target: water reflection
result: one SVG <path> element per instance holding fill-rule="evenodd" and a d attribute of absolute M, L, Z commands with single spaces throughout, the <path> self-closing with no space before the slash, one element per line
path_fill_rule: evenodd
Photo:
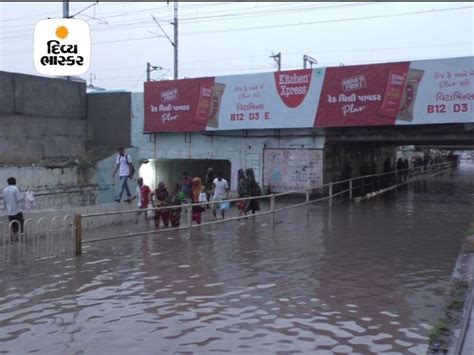
<path fill-rule="evenodd" d="M 281 212 L 273 229 L 266 218 L 197 229 L 189 240 L 185 234 L 163 234 L 158 237 L 139 237 L 86 245 L 83 258 L 75 260 L 42 261 L 3 272 L 0 282 L 0 351 L 16 353 L 133 352 L 141 353 L 196 352 L 264 353 L 268 352 L 333 353 L 420 353 L 426 349 L 429 326 L 437 317 L 441 300 L 466 229 L 472 218 L 473 169 L 464 167 L 453 175 L 418 183 L 394 194 L 358 204 L 338 203 L 312 206 L 310 218 L 306 218 L 304 208 Z"/>

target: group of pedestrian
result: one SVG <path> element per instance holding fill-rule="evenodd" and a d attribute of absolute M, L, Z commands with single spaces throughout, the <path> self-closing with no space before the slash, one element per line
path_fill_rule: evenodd
<path fill-rule="evenodd" d="M 224 201 L 230 198 L 229 197 L 230 188 L 228 182 L 219 171 L 214 178 L 214 171 L 211 167 L 208 171 L 206 178 L 206 183 L 204 186 L 200 177 L 196 177 L 192 179 L 192 189 L 191 202 L 198 205 L 193 206 L 193 219 L 197 224 L 201 224 L 202 220 L 202 213 L 211 205 L 213 215 L 217 218 L 217 210 L 218 208 L 223 219 L 225 216 L 226 211 L 229 207 L 229 203 Z M 185 177 L 188 173 L 184 173 L 183 179 L 180 181 L 185 181 Z"/>
<path fill-rule="evenodd" d="M 238 192 L 239 198 L 256 197 L 261 196 L 261 189 L 255 178 L 254 170 L 251 168 L 249 168 L 245 171 L 239 168 L 238 175 Z M 260 211 L 260 206 L 257 198 L 242 200 L 237 203 L 237 206 L 240 211 L 239 216 L 246 215 L 250 210 L 254 215 L 256 211 Z"/>
<path fill-rule="evenodd" d="M 215 173 L 213 168 L 208 168 L 204 185 L 200 176 L 191 178 L 188 172 L 183 172 L 181 179 L 170 192 L 163 181 L 159 182 L 157 188 L 152 191 L 148 186 L 144 184 L 143 178 L 138 178 L 136 194 L 132 196 L 127 181 L 133 177 L 135 170 L 130 155 L 126 154 L 124 148 L 119 147 L 113 179 L 118 171 L 121 183 L 119 194 L 114 201 L 120 202 L 124 193 L 128 196 L 124 202 L 131 202 L 136 198 L 138 210 L 136 218 L 137 224 L 142 214 L 146 220 L 153 219 L 156 228 L 160 228 L 161 223 L 164 227 L 179 227 L 182 209 L 181 205 L 192 203 L 192 220 L 198 224 L 202 224 L 202 213 L 211 208 L 214 217 L 217 218 L 217 210 L 221 211 L 220 215 L 223 219 L 230 206 L 229 202 L 230 190 L 229 184 L 221 172 Z M 261 189 L 255 178 L 254 170 L 250 168 L 245 171 L 241 168 L 238 172 L 238 198 L 255 197 L 261 196 Z M 257 199 L 246 199 L 238 202 L 236 207 L 240 210 L 239 217 L 251 211 L 253 215 L 260 207 Z"/>
<path fill-rule="evenodd" d="M 182 209 L 181 205 L 191 203 L 196 204 L 192 209 L 192 220 L 199 224 L 202 222 L 202 212 L 206 210 L 202 204 L 207 202 L 204 186 L 200 177 L 190 178 L 188 173 L 184 172 L 179 183 L 175 184 L 174 189 L 170 192 L 163 181 L 159 182 L 157 188 L 151 191 L 149 187 L 145 185 L 141 177 L 136 180 L 138 184 L 135 196 L 127 198 L 131 201 L 136 198 L 138 202 L 137 205 L 139 209 L 150 211 L 152 213 L 141 211 L 137 211 L 136 222 L 137 224 L 141 215 L 144 214 L 146 220 L 153 218 L 156 229 L 162 225 L 165 227 L 179 227 L 180 223 Z M 223 179 L 223 175 L 219 173 L 213 183 L 213 189 L 212 196 L 215 201 L 221 201 L 228 198 L 229 187 L 227 181 Z M 222 217 L 225 218 L 225 211 L 221 210 Z M 215 211 L 218 207 L 213 207 L 214 216 L 216 215 Z M 156 210 L 152 211 L 153 207 Z"/>
<path fill-rule="evenodd" d="M 148 186 L 144 184 L 143 179 L 141 177 L 137 179 L 137 187 L 136 194 L 132 199 L 137 198 L 138 202 L 137 205 L 139 209 L 136 216 L 136 223 L 138 223 L 141 215 L 143 214 L 146 221 L 150 219 L 154 220 L 155 227 L 159 229 L 161 222 L 164 227 L 179 227 L 181 216 L 181 209 L 180 205 L 184 202 L 184 196 L 181 192 L 178 183 L 170 193 L 163 182 L 159 183 L 157 188 L 152 191 Z M 163 209 L 162 207 L 166 207 L 170 205 L 170 208 Z M 150 210 L 153 208 L 159 208 L 155 210 Z M 139 210 L 145 210 L 148 212 L 141 211 Z"/>

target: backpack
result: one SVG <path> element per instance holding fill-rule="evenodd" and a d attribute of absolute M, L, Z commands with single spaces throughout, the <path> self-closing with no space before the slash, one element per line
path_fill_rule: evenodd
<path fill-rule="evenodd" d="M 133 164 L 129 159 L 129 155 L 127 154 L 125 154 L 126 160 L 129 165 L 129 177 L 132 178 L 133 178 L 133 177 L 135 173 L 135 168 Z M 120 155 L 118 157 L 120 160 Z"/>
<path fill-rule="evenodd" d="M 133 178 L 133 177 L 135 173 L 135 168 L 133 164 L 133 163 L 128 161 L 128 154 L 127 157 L 127 162 L 129 162 L 129 171 L 130 169 L 129 177 L 132 178 Z"/>

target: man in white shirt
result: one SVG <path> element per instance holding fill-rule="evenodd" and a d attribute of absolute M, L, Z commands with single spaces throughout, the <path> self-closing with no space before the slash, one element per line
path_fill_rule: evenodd
<path fill-rule="evenodd" d="M 116 167 L 113 174 L 114 179 L 116 174 L 118 170 L 121 183 L 121 190 L 118 196 L 115 200 L 116 202 L 120 202 L 123 194 L 125 191 L 127 195 L 125 202 L 131 202 L 131 194 L 127 182 L 128 179 L 131 178 L 132 162 L 130 155 L 126 154 L 124 148 L 120 147 L 118 150 L 119 155 L 117 156 L 116 163 Z"/>
<path fill-rule="evenodd" d="M 2 195 L 5 209 L 6 209 L 8 217 L 10 221 L 16 221 L 19 223 L 13 223 L 12 228 L 12 232 L 17 235 L 19 226 L 23 232 L 24 219 L 22 211 L 20 207 L 20 203 L 24 198 L 24 194 L 22 194 L 16 185 L 16 180 L 13 176 L 7 179 L 8 185 L 3 191 Z M 18 238 L 16 235 L 16 239 Z"/>
<path fill-rule="evenodd" d="M 227 180 L 224 179 L 222 173 L 218 173 L 212 184 L 213 188 L 212 193 L 213 201 L 221 201 L 229 198 L 229 186 Z M 220 204 L 212 204 L 212 211 L 215 218 L 216 216 L 216 210 L 218 206 L 220 206 L 222 218 L 225 218 L 225 208 Z"/>

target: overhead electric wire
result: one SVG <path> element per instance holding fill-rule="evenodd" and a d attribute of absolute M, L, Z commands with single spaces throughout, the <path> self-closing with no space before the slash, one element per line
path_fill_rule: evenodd
<path fill-rule="evenodd" d="M 276 28 L 281 28 L 297 26 L 307 26 L 311 25 L 366 20 L 431 13 L 438 13 L 468 9 L 474 10 L 474 6 L 464 6 L 407 12 L 391 14 L 343 18 L 287 24 L 282 24 L 248 27 L 237 27 L 229 29 L 221 29 L 213 31 L 208 30 L 191 32 L 183 32 L 184 36 L 207 34 L 216 34 L 227 32 L 255 30 L 255 31 Z M 312 52 L 321 54 L 326 53 L 374 52 L 381 51 L 391 51 L 403 49 L 424 48 L 437 48 L 463 46 L 473 46 L 473 43 L 457 43 L 453 44 L 444 44 L 413 46 L 358 49 L 336 50 L 321 51 L 308 49 L 305 53 Z M 97 28 L 93 28 L 93 31 L 130 29 L 136 29 L 149 27 L 153 23 L 146 13 L 148 23 L 143 23 L 142 19 L 130 19 L 130 21 L 120 21 L 114 22 L 107 26 Z M 248 8 L 246 8 L 247 12 L 243 12 L 221 16 L 213 15 L 201 16 L 197 15 L 187 17 L 187 24 L 203 20 L 212 21 L 235 19 L 250 17 L 262 16 L 263 10 L 256 14 L 248 12 Z M 214 67 L 210 68 L 211 74 L 238 71 L 242 72 L 266 69 L 270 69 L 274 67 L 269 64 L 266 66 L 261 66 L 247 67 L 243 66 L 218 68 Z M 104 45 L 116 43 L 137 41 L 160 38 L 164 36 L 155 35 L 151 36 L 119 39 L 94 42 L 92 46 L 99 45 Z M 215 62 L 237 59 L 250 58 L 268 57 L 268 53 L 256 55 L 225 58 L 216 58 L 208 60 L 197 60 L 180 62 L 184 64 Z M 267 16 L 308 11 L 308 7 L 302 8 L 286 8 L 280 7 L 278 10 L 274 8 L 267 11 Z M 24 49 L 23 48 L 2 52 L 2 55 L 13 55 L 30 52 L 32 48 Z M 200 66 L 196 67 L 185 65 L 183 68 L 187 71 L 198 71 L 208 73 L 208 68 Z M 346 64 L 364 64 L 371 60 L 357 61 L 348 61 L 340 60 Z M 135 79 L 122 79 L 114 77 L 106 80 L 129 82 L 137 80 Z M 339 65 L 339 62 L 328 62 L 320 61 L 319 66 Z M 283 55 L 290 56 L 302 55 L 304 53 L 296 52 L 282 52 Z M 394 61 L 414 60 L 414 58 L 407 59 L 394 59 Z M 91 69 L 92 72 L 101 72 L 101 69 Z M 104 15 L 104 19 L 110 18 Z M 28 40 L 32 40 L 32 38 L 24 38 Z M 333 4 L 332 8 L 338 7 Z M 120 70 L 125 68 L 123 67 L 117 69 Z M 112 67 L 107 70 L 114 70 Z M 9 33 L 13 36 L 14 32 Z M 106 81 L 101 78 L 101 81 Z"/>
<path fill-rule="evenodd" d="M 211 17 L 202 16 L 189 18 L 180 15 L 180 22 L 187 23 L 194 22 L 198 22 L 205 19 L 208 21 L 217 21 L 226 18 L 232 18 L 236 19 L 258 17 L 295 13 L 303 11 L 313 11 L 337 9 L 347 7 L 380 5 L 380 3 L 353 3 L 349 4 L 340 4 L 328 6 L 323 6 L 317 5 L 276 10 L 268 10 L 261 12 L 248 12 L 209 16 Z M 146 16 L 141 18 L 135 19 L 128 21 L 119 21 L 108 23 L 107 27 L 93 27 L 92 31 L 107 31 L 119 29 L 136 29 L 148 27 L 148 23 L 151 23 L 147 13 Z M 2 33 L 6 37 L 0 38 L 6 41 L 11 40 L 17 40 L 27 38 L 32 34 L 28 29 L 21 29 L 23 30 L 5 31 Z M 166 25 L 172 24 L 173 19 L 156 18 Z M 103 21 L 111 17 L 109 15 L 104 17 L 96 17 L 97 21 Z M 131 13 L 127 14 L 128 18 L 131 14 Z M 146 9 L 150 11 L 154 9 Z M 136 10 L 141 12 L 143 10 Z"/>
<path fill-rule="evenodd" d="M 287 27 L 311 25 L 355 21 L 366 20 L 380 18 L 395 17 L 429 13 L 434 13 L 467 9 L 474 9 L 474 6 L 464 6 L 460 7 L 427 10 L 392 14 L 361 17 L 342 18 L 338 19 L 326 20 L 288 24 L 284 24 L 263 26 L 249 27 L 245 28 L 241 27 L 240 28 L 224 29 L 219 30 L 218 33 L 239 31 L 256 30 Z M 145 37 L 101 42 L 94 43 L 97 44 L 115 43 L 136 40 L 150 39 L 159 37 L 158 35 Z M 211 33 L 215 35 L 216 31 L 196 31 L 194 32 L 186 32 L 182 33 L 183 36 L 190 35 L 209 34 Z M 4 52 L 3 55 L 21 53 L 24 49 L 18 49 L 10 52 Z"/>
<path fill-rule="evenodd" d="M 341 53 L 364 52 L 373 52 L 380 51 L 409 49 L 424 48 L 439 48 L 459 46 L 474 46 L 474 43 L 455 43 L 451 44 L 422 45 L 414 46 L 389 47 L 375 48 L 355 48 L 343 50 L 339 50 L 321 51 L 317 49 L 311 50 L 306 50 L 304 52 L 282 52 L 282 55 L 289 56 L 287 55 L 301 56 L 307 52 L 314 52 L 319 54 L 330 53 Z M 268 58 L 268 53 L 264 54 L 259 54 L 244 56 L 230 57 L 209 59 L 199 60 L 181 61 L 181 64 L 185 64 L 206 63 L 230 61 L 238 59 L 261 58 Z M 131 66 L 127 67 L 110 68 L 98 69 L 94 69 L 97 71 L 126 70 L 137 69 L 139 66 Z M 327 64 L 335 64 L 335 62 L 324 62 Z M 324 63 L 319 63 L 319 67 Z"/>
<path fill-rule="evenodd" d="M 274 25 L 270 25 L 249 27 L 239 27 L 228 29 L 221 29 L 216 33 L 225 33 L 239 31 L 260 30 L 289 27 L 333 23 L 366 20 L 391 17 L 396 17 L 420 14 L 446 12 L 467 9 L 474 9 L 474 6 L 466 6 L 437 9 L 425 10 L 392 14 L 376 15 L 361 17 L 355 17 L 334 19 L 295 23 Z M 142 20 L 126 24 L 121 23 L 116 26 L 112 26 L 94 29 L 94 31 L 103 31 L 117 29 L 135 29 L 149 27 L 147 22 L 154 23 L 148 18 L 145 22 Z M 181 32 L 183 36 L 190 35 L 215 34 L 216 30 L 207 30 L 203 31 Z M 21 38 L 13 37 L 0 38 L 0 39 L 5 41 L 12 40 L 26 39 L 30 37 L 31 33 L 30 36 Z M 132 24 L 137 26 L 131 26 Z"/>
<path fill-rule="evenodd" d="M 267 10 L 260 12 L 253 11 L 251 12 L 237 13 L 208 16 L 202 16 L 187 18 L 184 16 L 180 16 L 180 23 L 198 22 L 203 20 L 212 21 L 217 21 L 226 18 L 240 19 L 247 18 L 269 16 L 293 13 L 304 11 L 315 11 L 333 9 L 344 7 L 365 6 L 380 5 L 380 3 L 356 3 L 352 4 L 346 4 L 326 6 L 312 6 L 298 7 L 287 9 L 271 10 Z M 93 27 L 92 31 L 107 31 L 125 29 L 135 29 L 148 27 L 152 22 L 147 13 L 146 17 L 134 19 L 127 21 L 123 21 L 109 22 L 105 27 Z M 19 40 L 29 38 L 32 32 L 28 29 L 21 29 L 23 30 L 3 31 L 3 35 L 0 39 L 4 41 Z M 173 22 L 172 18 L 168 19 L 158 18 L 164 24 L 169 25 Z M 106 16 L 104 17 L 96 17 L 97 21 L 105 21 L 112 16 Z M 149 12 L 156 9 L 147 9 L 147 11 L 142 10 L 138 10 L 139 12 Z M 127 14 L 128 18 L 131 14 L 131 13 Z"/>
<path fill-rule="evenodd" d="M 220 29 L 217 33 L 225 33 L 238 31 L 261 30 L 269 29 L 311 25 L 318 24 L 336 23 L 354 21 L 367 20 L 383 18 L 406 16 L 421 14 L 443 12 L 454 11 L 466 9 L 474 9 L 474 6 L 463 6 L 459 7 L 440 9 L 408 12 L 402 13 L 369 16 L 337 19 L 315 21 L 286 24 L 275 25 L 261 26 L 247 27 L 243 27 L 231 29 Z M 216 31 L 207 30 L 209 31 L 185 32 L 181 35 L 191 35 L 210 34 L 214 34 Z"/>
<path fill-rule="evenodd" d="M 134 13 L 155 11 L 153 10 L 167 9 L 169 5 L 163 4 L 163 7 L 159 8 L 155 7 L 151 8 L 137 10 L 117 11 L 108 12 L 107 17 L 112 17 L 127 16 Z M 60 10 L 56 11 L 51 11 L 47 12 L 39 13 L 32 15 L 0 19 L 0 24 L 4 22 L 9 22 L 20 21 L 26 19 L 44 16 L 51 15 L 60 17 Z M 194 4 L 193 3 L 194 7 L 188 4 L 180 9 L 180 13 L 186 12 L 190 10 L 194 11 L 199 8 L 203 8 L 220 6 L 225 5 L 236 5 L 236 3 L 222 2 L 217 2 L 210 4 Z M 97 9 L 101 9 L 101 7 L 108 6 L 117 6 L 117 3 L 112 3 L 103 2 L 98 5 Z M 124 4 L 125 6 L 130 4 Z"/>
<path fill-rule="evenodd" d="M 444 44 L 428 45 L 406 46 L 393 47 L 371 48 L 354 48 L 342 50 L 324 50 L 322 51 L 318 49 L 307 49 L 303 52 L 282 52 L 282 55 L 289 56 L 287 55 L 301 56 L 306 53 L 310 53 L 313 52 L 318 54 L 341 53 L 364 52 L 371 52 L 393 50 L 425 48 L 453 47 L 458 46 L 474 46 L 474 43 L 462 43 Z M 238 59 L 245 59 L 263 57 L 268 57 L 268 53 L 263 54 L 259 54 L 244 56 L 219 58 L 199 60 L 185 61 L 181 61 L 182 64 L 187 63 L 195 63 L 216 62 L 233 60 Z"/>

